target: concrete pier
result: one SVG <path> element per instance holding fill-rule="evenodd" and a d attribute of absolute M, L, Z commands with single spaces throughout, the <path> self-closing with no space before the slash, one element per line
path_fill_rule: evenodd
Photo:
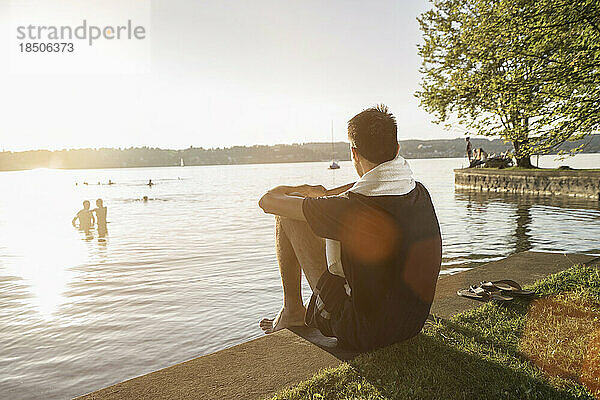
<path fill-rule="evenodd" d="M 188 361 L 102 389 L 78 398 L 83 400 L 174 399 L 255 399 L 267 397 L 309 378 L 323 368 L 334 367 L 356 355 L 337 348 L 335 339 L 325 338 L 317 331 L 307 328 L 303 328 L 294 331 L 284 330 L 220 351 Z M 545 253 L 527 251 L 456 274 L 441 276 L 438 282 L 432 312 L 436 317 L 447 318 L 457 313 L 479 306 L 480 302 L 456 296 L 457 289 L 466 288 L 483 280 L 512 279 L 526 285 L 576 264 L 600 264 L 600 259 L 588 255 Z"/>
<path fill-rule="evenodd" d="M 552 195 L 587 198 L 600 201 L 600 170 L 546 170 L 542 169 L 526 170 L 520 170 L 481 168 L 454 169 L 455 177 L 455 187 L 483 191 L 517 193 L 527 193 L 537 195 Z"/>

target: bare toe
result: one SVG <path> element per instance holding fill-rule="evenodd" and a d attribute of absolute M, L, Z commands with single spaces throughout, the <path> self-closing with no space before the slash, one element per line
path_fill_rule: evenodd
<path fill-rule="evenodd" d="M 279 330 L 296 326 L 304 326 L 304 315 L 306 310 L 304 308 L 293 313 L 291 313 L 286 309 L 282 309 L 277 315 L 274 319 L 265 318 L 259 323 L 262 330 L 267 334 L 275 332 Z"/>
<path fill-rule="evenodd" d="M 261 328 L 268 327 L 272 327 L 273 323 L 273 319 L 269 319 L 265 318 L 259 322 L 259 326 L 260 324 Z"/>

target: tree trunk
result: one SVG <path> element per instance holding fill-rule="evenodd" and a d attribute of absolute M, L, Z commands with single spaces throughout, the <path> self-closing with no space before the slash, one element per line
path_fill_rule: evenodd
<path fill-rule="evenodd" d="M 530 155 L 522 155 L 520 149 L 521 151 L 521 142 L 517 141 L 514 141 L 513 144 L 515 151 L 515 157 L 517 161 L 517 167 L 528 168 L 534 168 L 532 164 L 531 163 Z"/>
<path fill-rule="evenodd" d="M 518 158 L 517 159 L 517 165 L 518 167 L 527 168 L 534 168 L 531 162 L 530 156 L 524 156 L 526 157 Z"/>

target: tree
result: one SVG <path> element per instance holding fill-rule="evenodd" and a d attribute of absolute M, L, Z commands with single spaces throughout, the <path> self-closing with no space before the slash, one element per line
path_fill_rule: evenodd
<path fill-rule="evenodd" d="M 599 128 L 598 103 L 592 100 L 599 95 L 597 33 L 593 27 L 598 15 L 596 1 L 590 0 L 587 7 L 577 7 L 562 0 L 440 0 L 434 2 L 432 8 L 418 18 L 425 43 L 419 46 L 419 53 L 423 59 L 421 89 L 416 94 L 425 109 L 438 117 L 437 122 L 459 123 L 484 136 L 500 136 L 512 143 L 518 166 L 531 167 L 530 155 L 546 153 L 555 149 L 567 140 L 577 140 Z M 561 8 L 576 12 L 579 17 L 563 16 Z"/>
<path fill-rule="evenodd" d="M 538 61 L 537 74 L 541 93 L 548 98 L 548 112 L 535 121 L 536 129 L 547 133 L 545 141 L 538 141 L 535 151 L 542 154 L 555 149 L 566 141 L 572 141 L 580 139 L 600 129 L 600 3 L 596 0 L 538 0 L 533 2 L 526 0 L 507 2 L 505 6 L 508 11 L 505 15 L 508 19 L 515 14 L 520 14 L 524 25 L 515 25 L 511 28 L 521 39 L 522 45 L 507 50 L 511 53 L 529 57 Z M 505 19 L 498 24 L 507 23 Z"/>

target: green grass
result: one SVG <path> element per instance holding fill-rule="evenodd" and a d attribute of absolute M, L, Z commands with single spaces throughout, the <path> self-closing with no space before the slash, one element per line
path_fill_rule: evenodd
<path fill-rule="evenodd" d="M 487 303 L 476 309 L 456 316 L 451 319 L 428 323 L 421 334 L 411 340 L 360 356 L 334 369 L 325 370 L 292 389 L 282 392 L 272 399 L 556 399 L 589 399 L 600 398 L 600 273 L 596 267 L 577 266 L 539 282 L 531 287 L 538 294 L 535 300 L 518 300 L 505 304 Z"/>

